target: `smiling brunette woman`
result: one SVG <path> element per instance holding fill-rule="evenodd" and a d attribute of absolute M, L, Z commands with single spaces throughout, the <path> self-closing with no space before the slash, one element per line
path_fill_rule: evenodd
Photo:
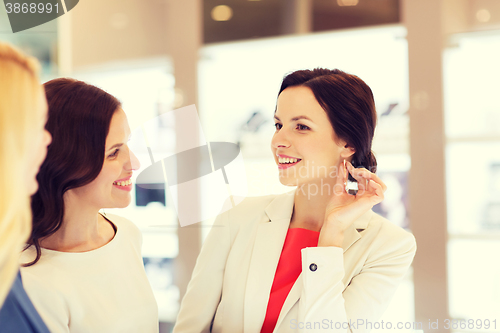
<path fill-rule="evenodd" d="M 365 323 L 378 321 L 388 305 L 399 283 L 410 266 L 416 251 L 414 236 L 371 211 L 372 207 L 383 200 L 386 185 L 374 174 L 377 164 L 371 148 L 376 122 L 376 113 L 371 89 L 358 77 L 338 70 L 317 69 L 292 72 L 284 78 L 279 92 L 275 116 L 276 131 L 271 142 L 271 149 L 278 168 L 280 183 L 298 188 L 287 194 L 248 198 L 235 207 L 219 215 L 201 250 L 174 328 L 174 333 L 217 332 L 274 333 L 279 332 L 368 332 L 371 328 Z M 344 185 L 349 174 L 356 179 L 360 190 L 354 195 L 347 194 Z"/>
<path fill-rule="evenodd" d="M 27 293 L 52 333 L 67 332 L 158 332 L 158 314 L 156 302 L 144 270 L 141 254 L 141 234 L 137 227 L 126 219 L 113 215 L 102 216 L 98 211 L 103 208 L 124 208 L 130 203 L 131 178 L 133 171 L 139 167 L 139 162 L 127 145 L 130 134 L 127 118 L 118 100 L 100 89 L 80 81 L 69 79 L 55 79 L 44 84 L 49 108 L 49 116 L 46 127 L 53 139 L 44 162 L 37 177 L 40 187 L 32 199 L 33 229 L 29 242 L 31 246 L 23 253 L 22 261 L 26 265 L 21 271 Z"/>

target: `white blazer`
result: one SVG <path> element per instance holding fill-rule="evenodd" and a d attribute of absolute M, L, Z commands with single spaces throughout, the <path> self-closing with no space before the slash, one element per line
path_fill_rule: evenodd
<path fill-rule="evenodd" d="M 266 315 L 267 305 L 277 266 L 288 229 L 294 204 L 294 191 L 285 194 L 247 198 L 235 207 L 219 215 L 202 247 L 178 315 L 173 333 L 219 332 L 224 333 L 259 333 Z M 289 293 L 282 308 L 274 332 L 369 332 L 367 321 L 378 322 L 389 303 L 398 285 L 411 264 L 416 251 L 416 243 L 413 235 L 370 210 L 358 219 L 345 231 L 343 247 L 315 247 L 302 249 L 302 271 Z M 318 267 L 314 272 L 309 267 L 314 263 Z"/>

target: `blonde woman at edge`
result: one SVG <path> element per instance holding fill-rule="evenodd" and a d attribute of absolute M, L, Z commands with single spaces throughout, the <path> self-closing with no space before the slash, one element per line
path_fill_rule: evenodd
<path fill-rule="evenodd" d="M 4 333 L 19 332 L 28 333 L 32 332 L 43 333 L 49 332 L 24 290 L 19 272 L 19 254 L 31 231 L 31 219 L 30 196 L 38 190 L 36 175 L 46 155 L 47 147 L 51 141 L 51 136 L 44 128 L 47 115 L 47 107 L 46 98 L 38 79 L 39 63 L 33 58 L 25 55 L 10 45 L 0 41 L 0 331 Z"/>

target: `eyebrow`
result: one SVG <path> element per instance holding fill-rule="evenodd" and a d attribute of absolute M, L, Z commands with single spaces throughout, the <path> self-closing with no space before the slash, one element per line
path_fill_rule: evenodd
<path fill-rule="evenodd" d="M 110 148 L 107 150 L 109 151 L 115 148 L 120 147 L 124 144 L 122 143 L 118 143 L 114 145 Z M 128 140 L 130 140 L 132 135 L 132 133 L 130 133 L 128 137 Z"/>
<path fill-rule="evenodd" d="M 107 150 L 109 151 L 115 148 L 120 147 L 124 144 L 123 143 L 119 143 L 112 146 L 112 147 Z"/>
<path fill-rule="evenodd" d="M 305 119 L 311 121 L 312 123 L 312 120 L 306 116 L 302 115 L 300 116 L 298 116 L 291 119 L 291 121 L 296 121 L 301 119 Z M 279 121 L 281 121 L 276 115 L 273 117 Z"/>

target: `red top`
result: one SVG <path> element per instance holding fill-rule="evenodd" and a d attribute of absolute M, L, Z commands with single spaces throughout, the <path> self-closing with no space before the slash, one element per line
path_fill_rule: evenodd
<path fill-rule="evenodd" d="M 319 232 L 300 228 L 290 228 L 287 233 L 278 265 L 276 271 L 270 294 L 266 315 L 261 331 L 261 333 L 272 333 L 276 324 L 281 310 L 287 296 L 296 280 L 301 272 L 301 249 L 308 247 L 316 247 L 318 242 Z"/>

